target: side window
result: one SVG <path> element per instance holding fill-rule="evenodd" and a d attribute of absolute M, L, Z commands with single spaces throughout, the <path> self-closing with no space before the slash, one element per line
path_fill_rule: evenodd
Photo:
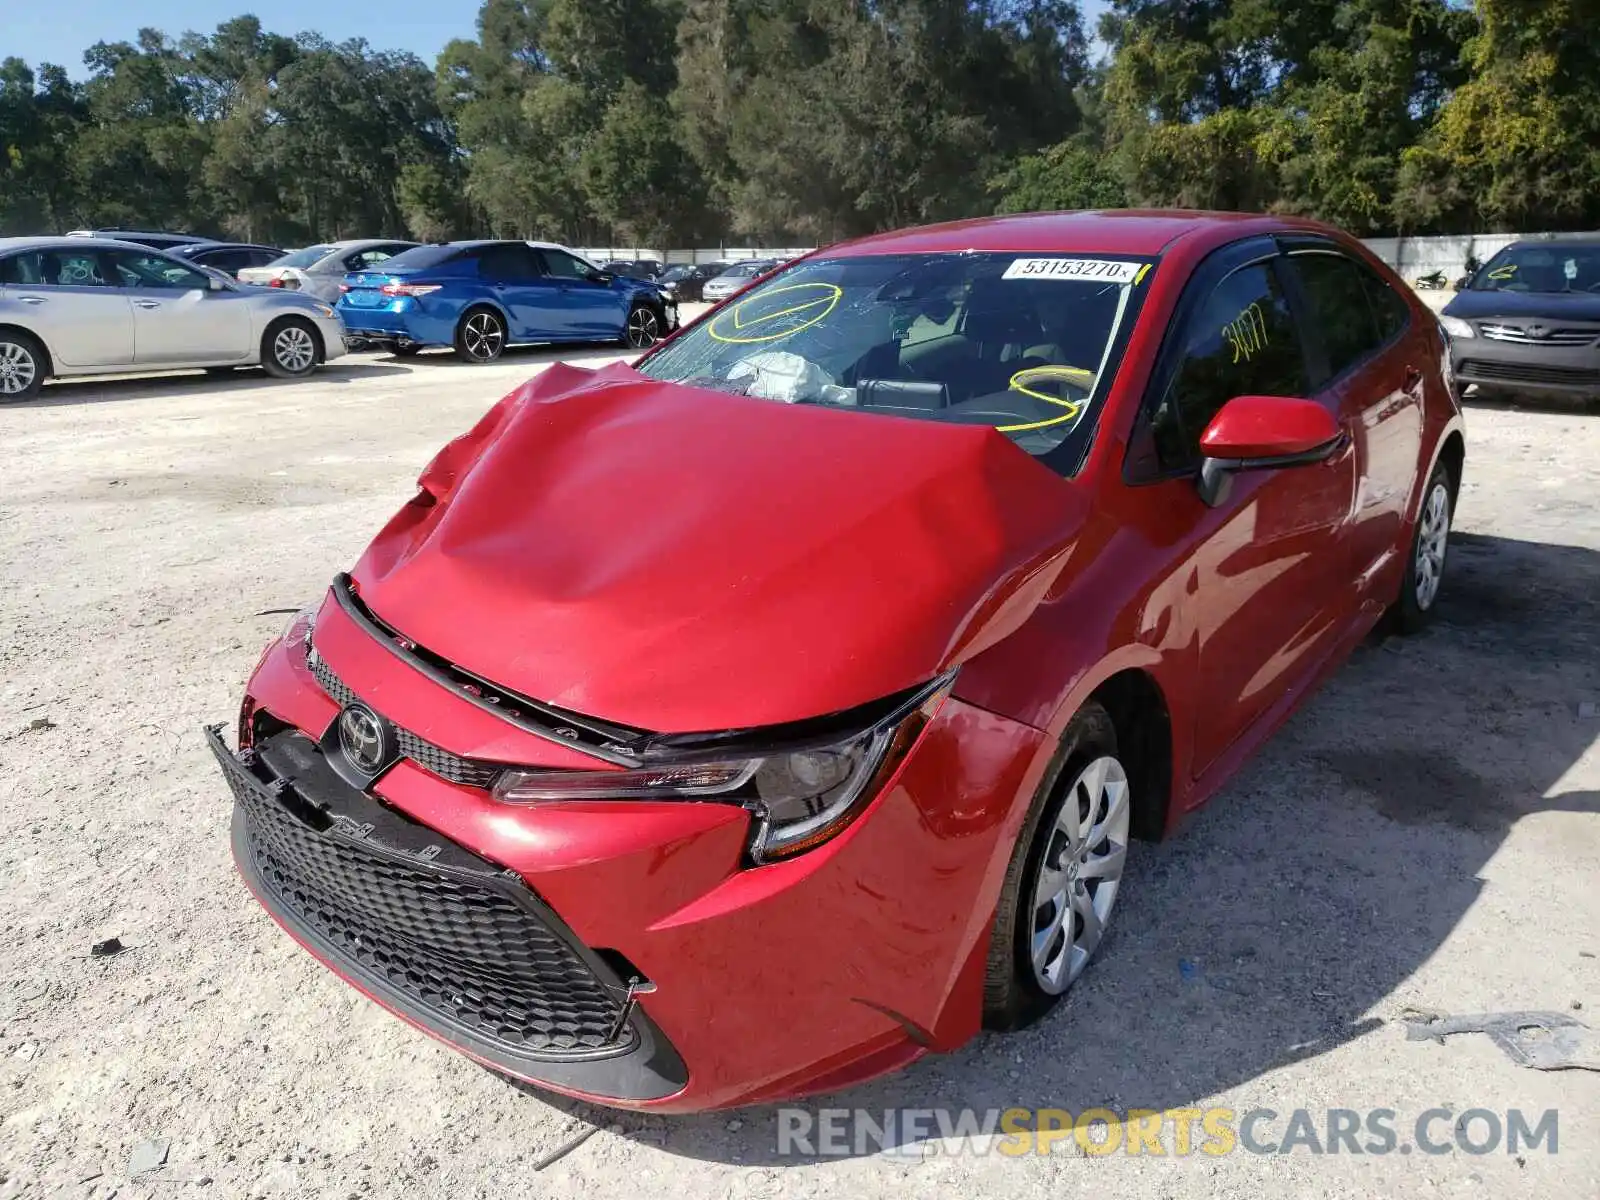
<path fill-rule="evenodd" d="M 0 262 L 0 282 L 28 286 L 105 286 L 106 280 L 99 252 L 79 252 L 46 250 L 19 254 Z"/>
<path fill-rule="evenodd" d="M 541 274 L 538 261 L 530 248 L 519 244 L 485 246 L 479 257 L 479 273 L 481 278 L 493 281 L 523 281 L 536 278 Z"/>
<path fill-rule="evenodd" d="M 187 265 L 158 254 L 141 254 L 131 251 L 107 251 L 117 273 L 121 286 L 132 288 L 182 290 L 207 289 L 210 285 L 209 277 Z"/>
<path fill-rule="evenodd" d="M 1309 319 L 1320 333 L 1327 358 L 1327 379 L 1314 380 L 1313 387 L 1319 387 L 1373 354 L 1387 338 L 1381 336 L 1368 299 L 1364 270 L 1348 258 L 1338 254 L 1313 252 L 1293 255 L 1289 261 L 1299 277 L 1309 308 Z"/>
<path fill-rule="evenodd" d="M 207 266 L 232 274 L 251 264 L 250 252 L 238 250 L 216 252 L 202 256 L 198 256 L 196 260 Z"/>
<path fill-rule="evenodd" d="M 351 254 L 344 259 L 344 265 L 348 271 L 360 271 L 368 269 L 394 256 L 396 252 L 392 247 L 374 247 Z"/>
<path fill-rule="evenodd" d="M 250 252 L 250 262 L 246 265 L 253 266 L 264 266 L 276 261 L 283 256 L 280 251 L 269 249 L 258 249 Z"/>
<path fill-rule="evenodd" d="M 1244 267 L 1222 281 L 1190 322 L 1182 359 L 1152 418 L 1152 430 L 1162 468 L 1167 470 L 1188 469 L 1200 463 L 1199 440 L 1210 421 L 1229 399 L 1244 394 L 1304 396 L 1310 393 L 1301 343 L 1282 289 L 1269 263 Z"/>
<path fill-rule="evenodd" d="M 1381 340 L 1386 343 L 1405 329 L 1411 318 L 1411 308 L 1396 292 L 1392 286 L 1370 270 L 1362 270 L 1362 277 L 1364 286 L 1377 323 Z"/>
<path fill-rule="evenodd" d="M 555 249 L 543 248 L 541 253 L 545 263 L 547 274 L 558 278 L 588 281 L 590 268 L 570 254 Z"/>

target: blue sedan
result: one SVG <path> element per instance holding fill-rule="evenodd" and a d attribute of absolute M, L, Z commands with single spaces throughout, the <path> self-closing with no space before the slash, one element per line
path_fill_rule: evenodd
<path fill-rule="evenodd" d="M 384 346 L 404 356 L 428 347 L 453 347 L 460 358 L 477 364 L 497 360 L 507 346 L 520 344 L 616 341 L 640 350 L 649 346 L 679 324 L 676 302 L 653 283 L 608 274 L 563 246 L 526 241 L 473 241 L 421 246 L 394 256 L 375 269 L 346 275 L 337 307 L 351 343 Z"/>

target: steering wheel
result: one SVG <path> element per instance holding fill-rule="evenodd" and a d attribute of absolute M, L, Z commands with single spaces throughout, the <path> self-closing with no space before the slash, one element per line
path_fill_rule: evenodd
<path fill-rule="evenodd" d="M 1009 389 L 1064 410 L 1058 414 L 1039 421 L 997 426 L 999 433 L 1015 433 L 1036 430 L 1075 422 L 1083 411 L 1094 385 L 1095 373 L 1083 368 L 1066 365 L 1043 365 L 1023 368 L 1011 376 Z M 1052 386 L 1058 389 L 1070 388 L 1083 392 L 1082 399 L 1075 399 L 1062 395 L 1053 395 L 1041 389 Z"/>

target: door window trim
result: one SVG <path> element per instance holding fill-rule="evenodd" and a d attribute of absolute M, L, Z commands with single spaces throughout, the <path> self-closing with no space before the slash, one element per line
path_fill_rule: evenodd
<path fill-rule="evenodd" d="M 1156 453 L 1152 425 L 1154 414 L 1183 361 L 1195 318 L 1218 288 L 1235 273 L 1265 263 L 1284 292 L 1298 338 L 1307 378 L 1313 377 L 1308 340 L 1300 327 L 1300 318 L 1282 262 L 1284 255 L 1281 245 L 1271 234 L 1264 234 L 1229 243 L 1210 252 L 1196 267 L 1184 286 L 1169 322 L 1138 409 L 1123 460 L 1122 473 L 1124 485 L 1137 487 L 1158 484 L 1177 479 L 1194 479 L 1197 474 L 1195 467 L 1163 468 Z"/>
<path fill-rule="evenodd" d="M 1355 373 L 1371 364 L 1401 342 L 1413 328 L 1414 316 L 1410 305 L 1397 295 L 1406 309 L 1406 320 L 1397 331 L 1336 373 L 1330 374 L 1327 348 L 1320 323 L 1316 320 L 1312 305 L 1296 270 L 1282 270 L 1291 308 L 1300 326 L 1308 354 L 1317 369 L 1309 376 L 1314 379 L 1322 378 L 1313 391 L 1318 394 L 1337 389 Z M 1342 258 L 1393 291 L 1394 285 L 1334 240 L 1310 234 L 1277 237 L 1286 264 L 1296 257 L 1324 255 Z M 1372 300 L 1363 282 L 1363 294 L 1375 329 L 1381 329 Z"/>

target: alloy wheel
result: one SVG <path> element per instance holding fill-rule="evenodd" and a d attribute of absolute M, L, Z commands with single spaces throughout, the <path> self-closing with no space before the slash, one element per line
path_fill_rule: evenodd
<path fill-rule="evenodd" d="M 276 361 L 283 370 L 292 374 L 300 374 L 310 369 L 315 362 L 316 354 L 315 345 L 311 333 L 300 325 L 287 325 L 277 333 L 273 341 L 273 354 Z"/>
<path fill-rule="evenodd" d="M 30 389 L 38 375 L 38 368 L 33 355 L 27 347 L 15 342 L 0 342 L 0 395 L 12 396 L 21 395 Z"/>
<path fill-rule="evenodd" d="M 1105 755 L 1088 763 L 1074 780 L 1061 805 L 1046 842 L 1033 897 L 1030 955 L 1037 985 L 1050 996 L 1064 992 L 1083 971 L 1101 941 L 1119 890 L 1127 851 L 1131 813 L 1128 776 L 1117 758 Z"/>
<path fill-rule="evenodd" d="M 654 344 L 660 337 L 660 324 L 656 312 L 646 307 L 638 307 L 630 313 L 627 324 L 626 336 L 629 346 L 635 348 L 645 348 Z"/>
<path fill-rule="evenodd" d="M 504 345 L 504 332 L 498 319 L 491 313 L 479 312 L 469 317 L 463 329 L 463 344 L 469 356 L 477 361 L 488 361 L 498 357 Z"/>
<path fill-rule="evenodd" d="M 1449 491 L 1444 479 L 1435 480 L 1425 500 L 1417 534 L 1415 560 L 1415 599 L 1417 608 L 1424 612 L 1430 609 L 1439 591 L 1446 557 L 1451 516 Z"/>

